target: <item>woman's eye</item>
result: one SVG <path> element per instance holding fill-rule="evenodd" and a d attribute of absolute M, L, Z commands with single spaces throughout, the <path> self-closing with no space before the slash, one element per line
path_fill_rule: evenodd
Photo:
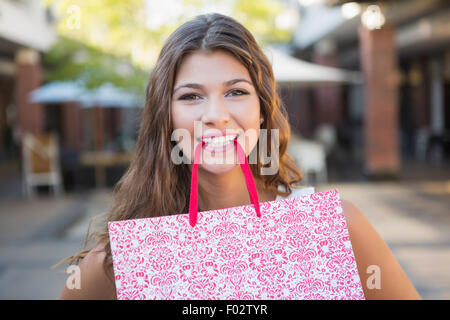
<path fill-rule="evenodd" d="M 193 101 L 201 99 L 201 98 L 199 95 L 195 94 L 186 94 L 178 98 L 178 100 L 184 100 Z M 234 96 L 248 95 L 248 92 L 241 90 L 237 89 L 230 92 L 229 95 Z"/>
<path fill-rule="evenodd" d="M 239 89 L 235 90 L 234 90 L 229 93 L 233 96 L 239 96 L 248 94 L 248 93 L 242 90 L 237 90 Z M 235 94 L 236 93 L 238 94 Z"/>
<path fill-rule="evenodd" d="M 187 94 L 182 96 L 178 99 L 181 100 L 199 100 L 195 98 L 197 97 L 198 99 L 199 97 L 199 96 L 195 94 Z"/>

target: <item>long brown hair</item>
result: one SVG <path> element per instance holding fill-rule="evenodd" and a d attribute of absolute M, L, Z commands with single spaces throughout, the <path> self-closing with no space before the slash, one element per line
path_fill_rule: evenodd
<path fill-rule="evenodd" d="M 106 220 L 102 225 L 102 230 L 91 234 L 88 230 L 87 239 L 93 237 L 105 244 L 106 257 L 104 261 L 105 272 L 111 271 L 112 260 L 107 227 L 107 222 L 112 221 L 188 213 L 189 207 L 191 165 L 182 163 L 177 165 L 171 161 L 171 152 L 176 143 L 170 139 L 173 130 L 170 108 L 175 77 L 184 57 L 188 54 L 200 50 L 211 52 L 215 50 L 223 50 L 231 54 L 247 68 L 260 99 L 261 112 L 264 119 L 261 129 L 267 129 L 267 151 L 257 147 L 251 152 L 257 152 L 257 162 L 250 165 L 256 184 L 278 195 L 286 196 L 291 193 L 291 187 L 302 180 L 302 175 L 291 157 L 286 153 L 290 135 L 290 129 L 287 112 L 278 95 L 271 65 L 252 35 L 246 28 L 232 18 L 216 13 L 198 16 L 182 25 L 172 33 L 163 46 L 146 88 L 146 103 L 142 113 L 135 155 L 127 171 L 113 189 L 114 202 L 109 211 L 105 212 Z M 271 129 L 279 129 L 279 145 L 275 146 L 279 153 L 277 173 L 272 175 L 261 175 L 261 153 L 272 150 L 270 137 Z M 69 258 L 70 264 L 84 257 L 90 251 L 87 249 Z M 284 186 L 285 193 L 277 189 L 279 185 Z"/>

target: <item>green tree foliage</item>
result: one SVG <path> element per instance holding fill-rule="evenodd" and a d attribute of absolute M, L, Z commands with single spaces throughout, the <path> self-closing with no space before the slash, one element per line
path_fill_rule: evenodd
<path fill-rule="evenodd" d="M 149 20 L 158 18 L 159 10 L 150 9 L 146 0 L 45 0 L 46 5 L 51 6 L 57 18 L 57 29 L 61 38 L 47 54 L 45 60 L 50 67 L 46 77 L 50 80 L 75 79 L 82 77 L 91 88 L 108 81 L 122 87 L 141 90 L 165 40 L 179 25 L 197 15 L 214 9 L 213 5 L 227 8 L 228 14 L 243 24 L 254 34 L 257 41 L 262 45 L 284 42 L 291 40 L 291 32 L 277 27 L 276 18 L 285 8 L 280 0 L 149 0 L 159 5 L 165 1 L 170 5 L 177 4 L 179 11 L 169 9 L 170 19 L 158 25 L 149 27 Z"/>
<path fill-rule="evenodd" d="M 233 16 L 241 23 L 252 32 L 259 44 L 263 46 L 271 44 L 289 42 L 292 36 L 292 32 L 291 31 L 278 28 L 275 22 L 278 15 L 279 15 L 286 9 L 279 1 L 267 0 L 260 0 L 256 1 L 252 0 L 236 0 L 233 10 Z"/>
<path fill-rule="evenodd" d="M 46 81 L 71 80 L 82 79 L 88 88 L 95 88 L 106 82 L 110 82 L 119 87 L 121 87 L 141 95 L 144 91 L 149 72 L 131 64 L 130 60 L 123 57 L 118 57 L 104 52 L 99 49 L 65 37 L 60 37 L 59 39 L 45 55 L 44 62 L 46 66 L 44 75 Z"/>

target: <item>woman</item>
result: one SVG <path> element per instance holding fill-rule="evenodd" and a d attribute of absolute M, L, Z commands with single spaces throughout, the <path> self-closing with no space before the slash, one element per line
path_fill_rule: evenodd
<path fill-rule="evenodd" d="M 257 187 L 260 203 L 302 194 L 305 190 L 294 187 L 302 178 L 291 157 L 286 153 L 290 132 L 287 115 L 277 94 L 271 65 L 251 34 L 240 24 L 231 18 L 218 14 L 200 15 L 199 17 L 182 25 L 170 36 L 163 47 L 148 84 L 146 102 L 142 117 L 135 157 L 128 170 L 114 189 L 115 201 L 107 216 L 109 221 L 168 215 L 188 212 L 192 155 L 195 146 L 203 140 L 207 143 L 203 151 L 204 160 L 199 166 L 199 211 L 203 211 L 249 204 L 250 200 L 240 165 L 232 161 L 222 161 L 215 165 L 214 160 L 221 159 L 229 160 L 230 153 L 222 151 L 230 140 L 236 137 L 246 153 L 256 163 L 249 162 Z M 386 245 L 363 215 L 350 202 L 342 201 L 360 277 L 366 298 L 385 299 L 414 299 L 420 297 Z M 102 233 L 97 234 L 98 244 L 91 250 L 86 250 L 70 258 L 72 262 L 80 259 L 81 290 L 64 288 L 61 295 L 62 299 L 115 299 L 115 292 L 111 253 L 106 222 Z M 269 164 L 263 164 L 262 155 L 274 148 L 278 149 L 278 158 L 274 160 L 278 170 L 272 174 L 260 174 Z M 373 289 L 367 286 L 367 267 L 377 265 L 381 273 L 381 288 Z M 257 145 L 260 129 L 268 129 L 267 145 L 260 149 Z M 176 164 L 174 160 L 174 150 L 191 161 Z M 279 130 L 278 145 L 274 145 L 270 135 L 273 129 Z M 173 132 L 189 133 L 180 141 L 172 141 Z M 199 135 L 196 125 L 201 129 Z"/>

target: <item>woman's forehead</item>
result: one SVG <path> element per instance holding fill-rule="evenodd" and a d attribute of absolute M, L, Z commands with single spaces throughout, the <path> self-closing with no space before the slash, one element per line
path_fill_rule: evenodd
<path fill-rule="evenodd" d="M 178 71 L 175 83 L 175 87 L 183 82 L 195 82 L 199 83 L 207 81 L 208 82 L 217 82 L 219 85 L 226 81 L 239 78 L 245 79 L 251 82 L 248 70 L 234 57 L 229 53 L 221 50 L 211 52 L 203 51 L 197 51 L 190 54 L 184 58 Z"/>

